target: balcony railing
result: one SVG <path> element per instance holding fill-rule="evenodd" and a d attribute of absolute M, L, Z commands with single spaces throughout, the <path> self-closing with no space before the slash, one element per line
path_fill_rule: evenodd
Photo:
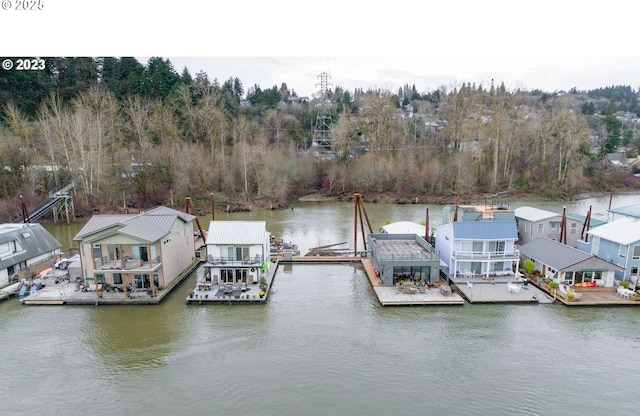
<path fill-rule="evenodd" d="M 259 255 L 251 256 L 247 256 L 243 258 L 218 256 L 207 255 L 207 264 L 220 267 L 222 266 L 239 267 L 244 266 L 257 267 L 261 265 L 265 260 L 263 256 Z"/>
<path fill-rule="evenodd" d="M 440 257 L 438 253 L 434 252 L 423 252 L 417 253 L 377 253 L 377 257 L 380 261 L 389 262 L 409 262 L 430 261 L 439 260 Z"/>
<path fill-rule="evenodd" d="M 507 251 L 485 252 L 478 252 L 462 250 L 457 250 L 453 249 L 452 252 L 452 258 L 459 260 L 498 260 L 503 259 L 505 260 L 518 259 L 520 256 L 519 250 L 515 249 Z"/>
<path fill-rule="evenodd" d="M 105 257 L 95 259 L 95 271 L 113 271 L 150 270 L 158 268 L 162 261 L 160 256 L 156 256 L 151 262 L 138 259 L 133 259 L 126 257 L 122 259 L 111 260 Z"/>

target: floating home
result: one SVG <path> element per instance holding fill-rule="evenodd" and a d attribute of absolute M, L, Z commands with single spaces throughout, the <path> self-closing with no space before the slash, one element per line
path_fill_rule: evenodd
<path fill-rule="evenodd" d="M 203 276 L 198 279 L 196 286 L 189 294 L 187 298 L 187 303 L 217 302 L 262 302 L 266 300 L 270 285 L 276 268 L 270 260 L 270 247 L 271 235 L 266 229 L 266 221 L 211 221 L 209 226 L 206 243 L 206 261 L 203 266 L 204 270 Z"/>

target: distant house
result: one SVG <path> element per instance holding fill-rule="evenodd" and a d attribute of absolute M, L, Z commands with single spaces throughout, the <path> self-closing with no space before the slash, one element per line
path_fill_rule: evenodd
<path fill-rule="evenodd" d="M 393 233 L 367 234 L 368 247 L 376 274 L 384 286 L 394 286 L 399 280 L 429 283 L 433 283 L 439 280 L 440 262 L 440 257 L 430 244 L 421 237 L 414 233 L 401 234 Z"/>
<path fill-rule="evenodd" d="M 572 285 L 585 282 L 595 282 L 598 286 L 613 287 L 615 272 L 623 269 L 621 267 L 601 259 L 593 255 L 548 238 L 542 237 L 519 247 L 523 262 L 528 259 L 534 261 L 535 269 L 540 271 L 543 276 L 558 283 Z"/>
<path fill-rule="evenodd" d="M 523 245 L 543 237 L 558 240 L 560 235 L 560 231 L 562 220 L 562 215 L 560 214 L 528 206 L 515 208 L 515 215 L 518 227 L 518 244 Z"/>
<path fill-rule="evenodd" d="M 594 255 L 618 266 L 622 269 L 616 272 L 615 279 L 626 281 L 631 281 L 634 285 L 638 282 L 640 267 L 640 219 L 628 217 L 623 217 L 616 220 L 600 226 L 588 232 L 590 238 L 590 242 L 579 242 L 578 248 L 583 251 Z"/>
<path fill-rule="evenodd" d="M 212 284 L 231 284 L 240 286 L 252 283 L 258 283 L 263 274 L 267 272 L 270 266 L 270 243 L 271 235 L 266 229 L 266 221 L 211 221 L 209 226 L 206 243 L 207 260 L 204 266 L 208 271 L 207 275 Z"/>
<path fill-rule="evenodd" d="M 506 271 L 511 272 L 518 269 L 519 259 L 519 251 L 514 248 L 518 237 L 515 221 L 456 221 L 440 225 L 436 230 L 436 250 L 439 254 L 443 263 L 447 266 L 449 275 L 453 277 L 469 273 L 487 276 L 501 274 Z"/>
<path fill-rule="evenodd" d="M 640 219 L 640 204 L 634 204 L 626 206 L 614 208 L 608 210 L 611 216 L 611 219 L 614 220 L 617 218 L 627 217 L 632 218 Z"/>
<path fill-rule="evenodd" d="M 16 274 L 26 278 L 28 273 L 41 271 L 51 266 L 52 262 L 60 253 L 61 244 L 40 224 L 0 224 L 0 288 L 8 285 L 11 280 L 18 280 Z"/>
<path fill-rule="evenodd" d="M 629 164 L 625 153 L 623 152 L 617 152 L 613 153 L 609 153 L 605 155 L 607 161 L 614 166 L 621 167 L 628 167 Z"/>
<path fill-rule="evenodd" d="M 164 289 L 191 265 L 195 258 L 195 243 L 193 223 L 195 216 L 166 207 L 161 207 L 138 214 L 114 215 L 94 215 L 72 239 L 78 243 L 82 267 L 82 275 L 89 288 L 103 284 L 119 287 L 124 290 L 137 289 L 148 289 L 153 294 L 156 289 Z"/>
<path fill-rule="evenodd" d="M 518 244 L 523 245 L 541 238 L 547 238 L 559 241 L 561 240 L 560 235 L 562 228 L 562 214 L 549 211 L 533 207 L 525 206 L 514 209 L 515 216 L 518 226 Z M 573 247 L 577 247 L 577 242 L 581 239 L 584 226 L 585 216 L 571 214 L 573 215 L 566 215 L 566 245 Z M 590 219 L 589 229 L 602 225 L 605 221 L 594 219 Z"/>

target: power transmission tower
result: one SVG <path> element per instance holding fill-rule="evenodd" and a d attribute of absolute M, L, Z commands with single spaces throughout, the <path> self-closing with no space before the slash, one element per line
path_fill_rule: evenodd
<path fill-rule="evenodd" d="M 313 133 L 313 141 L 312 146 L 319 152 L 328 152 L 332 150 L 332 135 L 329 124 L 331 118 L 329 114 L 330 105 L 330 101 L 328 97 L 328 91 L 330 84 L 327 80 L 331 77 L 325 71 L 317 77 L 320 78 L 320 82 L 315 85 L 320 86 L 318 110 L 316 121 Z"/>

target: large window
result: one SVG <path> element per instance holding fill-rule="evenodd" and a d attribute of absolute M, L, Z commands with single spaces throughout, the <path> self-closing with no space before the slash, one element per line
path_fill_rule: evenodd
<path fill-rule="evenodd" d="M 222 248 L 222 254 L 230 261 L 243 261 L 249 257 L 249 247 L 234 247 L 230 247 Z M 226 250 L 226 256 L 225 253 L 225 248 Z"/>
<path fill-rule="evenodd" d="M 636 245 L 637 246 L 633 246 L 633 253 L 632 258 L 635 259 L 640 259 L 640 246 Z"/>
<path fill-rule="evenodd" d="M 393 282 L 394 284 L 400 280 L 405 281 L 412 281 L 417 282 L 421 280 L 424 282 L 430 282 L 430 275 L 431 267 L 393 267 Z"/>
<path fill-rule="evenodd" d="M 461 244 L 461 250 L 466 254 L 474 253 L 479 254 L 483 253 L 483 242 L 481 241 L 462 241 Z"/>
<path fill-rule="evenodd" d="M 151 287 L 151 283 L 149 274 L 135 274 L 134 277 L 134 284 L 136 288 L 149 288 Z M 158 285 L 158 275 L 154 273 L 154 285 L 157 289 Z"/>
<path fill-rule="evenodd" d="M 488 243 L 488 251 L 491 253 L 504 253 L 505 249 L 505 241 L 491 241 L 489 242 Z"/>

